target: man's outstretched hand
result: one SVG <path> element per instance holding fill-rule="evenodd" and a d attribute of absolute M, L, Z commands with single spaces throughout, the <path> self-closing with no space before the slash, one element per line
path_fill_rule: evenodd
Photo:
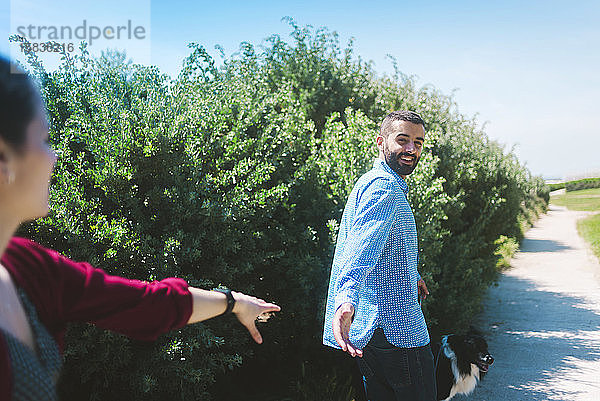
<path fill-rule="evenodd" d="M 333 331 L 336 341 L 343 351 L 348 353 L 353 357 L 357 356 L 361 357 L 363 356 L 363 352 L 352 344 L 349 339 L 349 333 L 352 320 L 355 311 L 354 306 L 350 303 L 343 303 L 337 310 L 333 319 Z"/>

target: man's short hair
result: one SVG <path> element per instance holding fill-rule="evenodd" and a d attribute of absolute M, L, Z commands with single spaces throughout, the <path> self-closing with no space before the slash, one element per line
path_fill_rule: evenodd
<path fill-rule="evenodd" d="M 381 125 L 380 131 L 380 135 L 386 138 L 393 129 L 393 123 L 396 121 L 407 121 L 414 124 L 421 124 L 425 130 L 425 124 L 423 120 L 420 115 L 412 111 L 404 110 L 399 111 L 394 111 L 388 114 L 384 119 Z"/>

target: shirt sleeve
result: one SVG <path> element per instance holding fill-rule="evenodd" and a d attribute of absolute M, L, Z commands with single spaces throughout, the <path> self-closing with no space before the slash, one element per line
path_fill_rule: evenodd
<path fill-rule="evenodd" d="M 161 281 L 148 282 L 133 280 L 111 275 L 84 262 L 78 263 L 60 255 L 60 267 L 63 271 L 62 280 L 63 291 L 62 318 L 66 321 L 79 321 L 92 323 L 100 327 L 124 334 L 129 337 L 141 340 L 154 340 L 161 334 L 186 325 L 192 311 L 192 300 L 186 281 L 178 278 L 168 278 Z"/>
<path fill-rule="evenodd" d="M 20 251 L 18 256 L 22 281 L 34 295 L 50 326 L 59 328 L 69 322 L 87 322 L 125 335 L 131 338 L 148 341 L 154 340 L 163 333 L 182 327 L 187 323 L 192 312 L 192 298 L 186 281 L 178 278 L 168 278 L 161 281 L 148 282 L 128 279 L 112 275 L 85 262 L 76 262 L 55 251 L 43 247 L 35 242 L 27 240 L 20 240 L 11 249 Z"/>
<path fill-rule="evenodd" d="M 370 184 L 359 196 L 354 221 L 347 237 L 342 258 L 342 263 L 335 287 L 335 311 L 342 303 L 351 303 L 357 309 L 359 300 L 359 291 L 369 273 L 375 266 L 381 254 L 390 232 L 399 204 L 397 198 L 395 184 L 386 178 L 379 178 Z"/>

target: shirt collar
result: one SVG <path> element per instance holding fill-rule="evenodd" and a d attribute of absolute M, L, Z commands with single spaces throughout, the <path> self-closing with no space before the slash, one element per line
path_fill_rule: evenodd
<path fill-rule="evenodd" d="M 389 173 L 396 179 L 399 184 L 401 188 L 405 193 L 405 194 L 408 193 L 409 187 L 405 180 L 390 167 L 389 166 L 386 162 L 379 158 L 376 158 L 374 162 L 373 168 L 378 168 L 383 170 Z"/>

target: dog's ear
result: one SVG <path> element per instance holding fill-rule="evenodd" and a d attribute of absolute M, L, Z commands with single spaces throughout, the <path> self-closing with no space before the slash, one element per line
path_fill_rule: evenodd
<path fill-rule="evenodd" d="M 478 329 L 476 328 L 472 325 L 470 325 L 467 334 L 475 335 L 480 336 L 482 336 L 482 332 Z"/>

